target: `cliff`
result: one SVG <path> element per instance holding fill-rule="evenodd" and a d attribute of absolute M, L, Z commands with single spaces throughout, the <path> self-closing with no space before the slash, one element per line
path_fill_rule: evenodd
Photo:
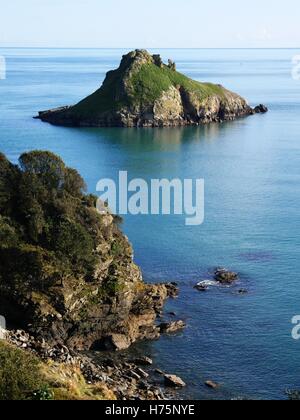
<path fill-rule="evenodd" d="M 108 72 L 104 82 L 100 89 L 74 106 L 65 107 L 41 112 L 37 118 L 56 125 L 82 127 L 152 127 L 198 125 L 213 122 L 220 122 L 250 115 L 267 112 L 267 107 L 260 105 L 253 109 L 248 104 L 245 99 L 219 85 L 197 82 L 176 71 L 176 65 L 170 60 L 168 65 L 164 64 L 159 55 L 151 55 L 145 50 L 136 50 L 124 56 L 118 69 Z"/>
<path fill-rule="evenodd" d="M 0 313 L 6 318 L 8 327 L 24 329 L 39 340 L 55 345 L 66 345 L 71 349 L 79 350 L 90 349 L 125 349 L 137 340 L 158 338 L 161 330 L 154 322 L 168 296 L 177 294 L 174 285 L 149 285 L 144 283 L 140 270 L 133 262 L 132 247 L 120 229 L 118 218 L 111 215 L 99 215 L 96 209 L 96 197 L 84 193 L 84 181 L 75 170 L 68 168 L 60 158 L 48 152 L 37 151 L 21 155 L 18 166 L 12 164 L 0 153 Z"/>

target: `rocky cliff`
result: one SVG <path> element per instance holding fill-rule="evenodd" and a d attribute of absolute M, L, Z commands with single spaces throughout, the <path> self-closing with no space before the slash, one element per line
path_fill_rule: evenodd
<path fill-rule="evenodd" d="M 220 122 L 250 115 L 267 112 L 267 108 L 263 104 L 251 109 L 245 99 L 219 85 L 197 82 L 177 72 L 175 64 L 171 60 L 166 66 L 159 55 L 150 55 L 147 51 L 137 50 L 123 56 L 119 69 L 108 72 L 102 87 L 94 93 L 74 106 L 65 107 L 47 111 L 40 112 L 38 117 L 43 121 L 58 125 L 84 127 L 152 127 L 198 125 L 213 122 Z"/>
<path fill-rule="evenodd" d="M 76 171 L 65 166 L 61 159 L 51 153 L 38 151 L 21 155 L 18 166 L 11 164 L 4 155 L 0 155 L 0 313 L 6 318 L 8 327 L 24 329 L 32 335 L 53 345 L 66 345 L 71 349 L 125 349 L 137 340 L 158 338 L 161 330 L 155 323 L 156 318 L 168 296 L 176 294 L 176 287 L 172 285 L 150 285 L 143 282 L 140 270 L 133 262 L 132 247 L 119 228 L 120 221 L 110 214 L 101 215 L 96 212 L 96 197 L 84 193 L 84 182 Z"/>

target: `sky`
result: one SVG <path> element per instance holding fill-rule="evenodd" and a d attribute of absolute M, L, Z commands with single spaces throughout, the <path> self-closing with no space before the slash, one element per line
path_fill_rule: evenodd
<path fill-rule="evenodd" d="M 253 0 L 249 1 L 237 0 L 8 0 L 0 0 L 0 46 L 72 47 L 109 48 L 259 48 L 300 48 L 300 0 Z"/>

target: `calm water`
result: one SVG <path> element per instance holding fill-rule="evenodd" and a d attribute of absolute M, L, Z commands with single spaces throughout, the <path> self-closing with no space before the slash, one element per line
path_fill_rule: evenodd
<path fill-rule="evenodd" d="M 184 378 L 190 384 L 183 395 L 198 398 L 233 398 L 239 396 L 254 398 L 284 398 L 285 388 L 300 388 L 300 343 L 291 339 L 291 318 L 300 312 L 299 210 L 300 114 L 300 83 L 291 78 L 291 58 L 300 51 L 287 50 L 161 50 L 164 59 L 172 57 L 181 71 L 196 79 L 221 83 L 248 98 L 251 104 L 265 103 L 270 109 L 269 113 L 230 123 L 199 128 L 173 129 L 75 129 L 54 127 L 31 118 L 40 110 L 74 103 L 97 88 L 108 70 L 117 66 L 123 50 L 56 50 L 0 49 L 7 60 L 7 80 L 0 81 L 0 150 L 15 162 L 22 152 L 33 149 L 48 149 L 62 156 L 69 165 L 78 169 L 86 180 L 90 191 L 95 192 L 96 181 L 103 177 L 117 177 L 119 170 L 128 170 L 130 178 L 204 178 L 206 183 L 206 222 L 200 227 L 187 228 L 182 217 L 126 217 L 124 227 L 135 249 L 135 257 L 148 281 L 178 281 L 181 288 L 180 298 L 169 303 L 168 308 L 187 321 L 188 327 L 184 333 L 143 345 L 161 367 Z M 207 277 L 210 270 L 218 264 L 241 272 L 240 287 L 250 290 L 247 296 L 237 296 L 234 289 L 212 289 L 205 295 L 193 290 L 194 283 Z M 224 384 L 218 393 L 207 390 L 202 384 L 209 378 Z"/>

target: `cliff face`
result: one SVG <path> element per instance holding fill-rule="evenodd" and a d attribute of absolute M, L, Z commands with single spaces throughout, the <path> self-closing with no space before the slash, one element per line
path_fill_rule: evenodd
<path fill-rule="evenodd" d="M 43 121 L 58 125 L 86 127 L 152 127 L 198 125 L 213 122 L 220 122 L 254 114 L 267 112 L 267 108 L 261 105 L 253 109 L 247 103 L 245 99 L 219 85 L 194 81 L 176 71 L 175 64 L 170 61 L 168 65 L 164 65 L 159 55 L 152 56 L 145 50 L 137 50 L 123 56 L 119 69 L 108 73 L 102 87 L 94 93 L 74 106 L 40 112 L 38 117 Z"/>
<path fill-rule="evenodd" d="M 121 349 L 129 347 L 134 341 L 146 338 L 152 339 L 159 337 L 160 331 L 154 322 L 168 296 L 177 293 L 173 285 L 148 285 L 144 283 L 139 269 L 133 262 L 131 246 L 119 227 L 119 220 L 111 215 L 99 215 L 96 210 L 94 197 L 84 193 L 84 183 L 76 171 L 66 167 L 58 157 L 46 152 L 32 152 L 21 156 L 19 166 L 12 165 L 4 156 L 0 154 L 0 314 L 5 316 L 9 327 L 24 329 L 39 339 L 44 339 L 51 344 L 64 344 L 70 348 L 79 350 L 95 348 Z"/>

